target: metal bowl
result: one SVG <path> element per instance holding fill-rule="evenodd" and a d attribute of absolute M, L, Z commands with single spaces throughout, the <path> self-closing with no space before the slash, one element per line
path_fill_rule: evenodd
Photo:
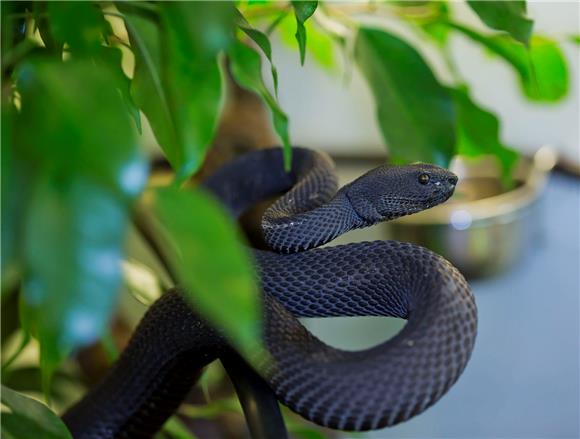
<path fill-rule="evenodd" d="M 463 158 L 456 158 L 450 169 L 459 176 L 459 182 L 454 195 L 447 203 L 428 210 L 390 223 L 390 237 L 397 240 L 413 242 L 431 249 L 448 259 L 466 276 L 472 278 L 488 276 L 504 272 L 517 263 L 523 253 L 532 247 L 539 230 L 541 217 L 538 213 L 538 202 L 545 186 L 548 173 L 555 164 L 555 155 L 549 147 L 543 147 L 531 158 L 521 158 L 514 171 L 515 184 L 511 190 L 504 190 L 501 183 L 499 169 L 495 160 L 490 157 L 475 161 Z"/>

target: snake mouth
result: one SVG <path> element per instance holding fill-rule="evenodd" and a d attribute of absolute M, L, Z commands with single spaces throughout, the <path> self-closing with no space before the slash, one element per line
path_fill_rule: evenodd
<path fill-rule="evenodd" d="M 443 203 L 447 201 L 453 195 L 455 187 L 455 185 L 454 184 L 445 190 L 437 193 L 435 197 L 431 200 L 430 205 L 428 208 L 430 208 Z"/>
<path fill-rule="evenodd" d="M 431 197 L 427 199 L 422 199 L 399 197 L 397 196 L 389 197 L 386 201 L 392 211 L 397 213 L 389 219 L 415 214 L 434 207 L 447 201 L 453 195 L 453 189 L 446 191 L 438 191 Z M 396 206 L 396 208 L 392 207 Z"/>

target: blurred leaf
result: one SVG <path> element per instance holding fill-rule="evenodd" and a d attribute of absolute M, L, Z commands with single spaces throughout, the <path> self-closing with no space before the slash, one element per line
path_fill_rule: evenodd
<path fill-rule="evenodd" d="M 162 78 L 164 86 L 168 92 L 169 103 L 181 147 L 173 155 L 173 162 L 177 162 L 177 179 L 183 181 L 198 170 L 210 145 L 217 127 L 222 98 L 221 75 L 217 60 L 218 53 L 230 45 L 233 33 L 235 15 L 233 5 L 228 2 L 168 2 L 160 4 L 162 21 L 164 28 L 162 35 L 162 46 L 166 56 L 166 63 L 162 63 Z"/>
<path fill-rule="evenodd" d="M 43 40 L 54 51 L 60 56 L 63 46 L 66 42 L 73 57 L 85 56 L 90 58 L 96 63 L 103 63 L 116 78 L 114 84 L 121 94 L 128 110 L 134 120 L 139 131 L 141 130 L 140 114 L 130 95 L 130 81 L 124 73 L 122 67 L 122 53 L 118 48 L 102 46 L 108 36 L 113 34 L 110 23 L 105 19 L 99 6 L 92 2 L 48 2 L 42 5 L 48 14 L 48 21 L 41 13 L 39 23 L 39 27 Z"/>
<path fill-rule="evenodd" d="M 334 41 L 329 34 L 318 29 L 318 27 L 312 23 L 312 21 L 305 22 L 305 28 L 308 35 L 308 51 L 319 65 L 327 70 L 331 70 L 335 67 L 334 50 Z"/>
<path fill-rule="evenodd" d="M 167 2 L 159 4 L 162 30 L 153 22 L 136 16 L 127 15 L 125 20 L 136 58 L 136 64 L 133 85 L 133 93 L 136 101 L 148 118 L 157 139 L 176 172 L 177 181 L 183 181 L 199 169 L 215 133 L 222 99 L 221 76 L 216 56 L 230 44 L 234 26 L 235 10 L 230 2 Z M 121 2 L 118 7 L 123 11 L 125 7 Z"/>
<path fill-rule="evenodd" d="M 169 98 L 167 92 L 162 83 L 160 66 L 161 62 L 160 36 L 157 25 L 152 21 L 136 16 L 125 14 L 125 22 L 135 59 L 135 66 L 131 89 L 134 100 L 147 117 L 156 138 L 175 170 L 181 166 L 178 161 L 177 152 L 180 147 L 178 141 L 175 123 L 169 104 Z M 117 5 L 121 11 L 125 10 L 125 2 L 121 2 Z"/>
<path fill-rule="evenodd" d="M 108 366 L 109 365 L 113 364 L 118 358 L 120 354 L 119 350 L 116 345 L 113 335 L 109 326 L 104 332 L 101 338 L 100 342 L 105 354 Z"/>
<path fill-rule="evenodd" d="M 265 31 L 266 35 L 270 36 L 275 29 L 279 26 L 284 19 L 288 16 L 289 12 L 288 10 L 282 10 L 282 11 L 278 13 L 276 17 L 272 20 L 268 26 L 267 26 Z M 293 37 L 291 46 L 293 47 L 294 45 L 294 39 Z"/>
<path fill-rule="evenodd" d="M 282 141 L 284 150 L 284 163 L 287 170 L 290 168 L 292 151 L 289 138 L 288 127 L 288 118 L 268 91 L 262 79 L 261 72 L 261 59 L 258 53 L 254 50 L 238 41 L 235 41 L 228 52 L 232 74 L 238 84 L 243 87 L 259 94 L 270 109 L 272 116 L 274 128 Z"/>
<path fill-rule="evenodd" d="M 580 45 L 580 35 L 576 34 L 578 35 L 573 35 L 569 36 L 568 40 L 576 44 Z"/>
<path fill-rule="evenodd" d="M 49 165 L 56 172 L 68 175 L 75 173 L 88 176 L 125 197 L 131 198 L 139 194 L 144 186 L 147 176 L 146 164 L 138 152 L 135 131 L 125 109 L 125 105 L 116 89 L 116 75 L 103 65 L 97 65 L 87 60 L 62 63 L 44 61 L 24 64 L 17 71 L 17 86 L 22 98 L 22 109 L 17 130 L 19 138 L 18 151 L 25 160 L 42 166 Z"/>
<path fill-rule="evenodd" d="M 18 331 L 20 327 L 20 322 L 18 308 L 19 310 L 19 301 L 18 292 L 19 288 L 15 288 L 4 293 L 1 299 L 1 308 L 2 314 L 0 320 L 0 336 L 1 348 L 4 350 L 7 344 Z M 2 351 L 3 356 L 10 354 L 5 351 Z M 2 358 L 3 365 L 7 360 L 6 358 Z M 2 240 L 6 239 L 2 233 Z M 4 278 L 2 280 L 4 283 Z"/>
<path fill-rule="evenodd" d="M 221 362 L 216 361 L 207 366 L 204 370 L 203 373 L 198 381 L 198 385 L 199 385 L 201 389 L 206 402 L 210 403 L 212 398 L 210 393 L 214 388 L 218 387 L 225 377 L 226 373 Z"/>
<path fill-rule="evenodd" d="M 47 50 L 59 59 L 62 59 L 62 54 L 64 43 L 63 41 L 57 41 L 54 36 L 54 33 L 51 28 L 52 27 L 50 21 L 47 11 L 49 2 L 33 2 L 33 12 L 35 24 L 38 28 L 39 34 Z"/>
<path fill-rule="evenodd" d="M 272 53 L 271 44 L 267 35 L 251 26 L 244 17 L 240 14 L 241 19 L 240 20 L 239 26 L 242 31 L 258 45 L 270 63 L 273 82 L 275 93 L 277 97 L 278 91 L 278 75 L 277 70 L 273 63 L 272 58 Z"/>
<path fill-rule="evenodd" d="M 2 433 L 14 439 L 72 439 L 72 436 L 60 418 L 47 407 L 43 404 L 33 399 L 12 390 L 2 385 L 1 388 L 1 402 L 10 409 L 10 413 L 2 412 Z"/>
<path fill-rule="evenodd" d="M 487 26 L 494 29 L 507 32 L 516 40 L 528 46 L 532 33 L 533 21 L 527 17 L 527 10 L 525 0 L 509 0 L 511 1 L 499 0 L 495 1 L 491 0 L 482 1 L 478 0 L 468 0 L 467 2 L 471 8 Z"/>
<path fill-rule="evenodd" d="M 451 89 L 457 112 L 457 153 L 470 157 L 476 157 L 485 154 L 490 154 L 497 158 L 501 166 L 503 183 L 507 186 L 512 185 L 511 171 L 518 158 L 517 152 L 507 147 L 501 142 L 499 120 L 494 114 L 476 105 L 472 100 L 466 90 L 460 89 Z"/>
<path fill-rule="evenodd" d="M 228 398 L 223 398 L 204 405 L 197 405 L 185 404 L 181 406 L 180 413 L 192 419 L 203 418 L 207 418 L 212 419 L 224 413 L 233 413 L 242 414 L 242 408 L 237 397 L 226 397 Z"/>
<path fill-rule="evenodd" d="M 320 431 L 312 427 L 295 423 L 288 426 L 288 429 L 292 436 L 299 439 L 327 439 L 327 436 Z"/>
<path fill-rule="evenodd" d="M 151 269 L 135 260 L 130 260 L 126 261 L 123 261 L 122 266 L 123 276 L 125 285 L 131 294 L 136 300 L 145 305 L 148 306 L 162 296 L 162 290 L 159 281 Z"/>
<path fill-rule="evenodd" d="M 569 74 L 566 59 L 557 42 L 546 37 L 540 36 L 532 37 L 528 56 L 530 67 L 530 80 L 523 82 L 523 86 L 526 96 L 533 100 L 552 102 L 558 101 L 568 95 L 569 89 Z"/>
<path fill-rule="evenodd" d="M 379 124 L 393 160 L 401 162 L 424 161 L 446 166 L 455 152 L 455 116 L 452 99 L 447 90 L 440 85 L 428 66 L 416 51 L 405 42 L 383 31 L 364 27 L 359 30 L 356 42 L 356 59 L 367 80 L 375 99 Z"/>
<path fill-rule="evenodd" d="M 19 242 L 21 238 L 22 220 L 25 204 L 23 194 L 26 194 L 27 184 L 26 173 L 20 174 L 20 170 L 24 171 L 14 156 L 13 131 L 16 110 L 11 103 L 3 99 L 1 119 L 2 119 L 1 177 L 1 252 L 2 296 L 7 293 L 18 275 L 20 268 Z"/>
<path fill-rule="evenodd" d="M 311 21 L 307 21 L 304 25 L 309 37 L 309 42 L 306 48 L 307 53 L 322 67 L 328 70 L 332 69 L 335 65 L 334 52 L 334 42 L 341 43 L 337 38 L 333 39 L 328 33 L 320 31 Z M 275 22 L 280 40 L 288 47 L 294 49 L 296 43 L 295 32 L 295 25 L 291 15 L 281 14 Z"/>
<path fill-rule="evenodd" d="M 400 14 L 403 18 L 417 26 L 429 37 L 440 46 L 444 46 L 447 42 L 450 29 L 445 24 L 449 16 L 449 8 L 446 1 L 427 1 L 419 8 L 414 7 L 412 8 L 404 7 Z M 413 2 L 401 2 L 400 6 L 410 6 Z M 418 11 L 410 14 L 409 10 Z"/>
<path fill-rule="evenodd" d="M 12 19 L 12 15 L 20 12 L 19 9 L 25 5 L 24 2 L 4 1 L 0 3 L 0 29 L 1 35 L 0 42 L 2 57 L 3 59 L 10 51 L 15 43 L 16 31 L 16 27 L 22 24 Z"/>
<path fill-rule="evenodd" d="M 29 334 L 24 331 L 19 331 L 21 335 L 21 339 L 19 343 L 16 347 L 14 351 L 7 359 L 5 358 L 3 362 L 1 368 L 3 381 L 6 382 L 6 374 L 9 372 L 12 365 L 20 356 L 28 346 L 31 339 Z M 3 315 L 2 321 L 6 319 Z"/>
<path fill-rule="evenodd" d="M 390 3 L 400 7 L 407 8 L 420 8 L 428 6 L 431 2 L 430 0 L 386 0 Z"/>
<path fill-rule="evenodd" d="M 113 47 L 106 47 L 102 46 L 99 51 L 100 56 L 98 60 L 104 63 L 109 70 L 116 78 L 115 84 L 124 101 L 127 110 L 133 119 L 136 127 L 139 133 L 142 133 L 141 118 L 139 109 L 135 104 L 131 95 L 131 81 L 125 74 L 122 68 L 122 53 L 120 49 Z"/>
<path fill-rule="evenodd" d="M 114 305 L 120 283 L 120 265 L 124 235 L 128 222 L 128 211 L 133 198 L 139 195 L 147 179 L 147 165 L 138 153 L 135 133 L 120 96 L 115 89 L 115 77 L 110 72 L 87 61 L 26 63 L 17 72 L 17 85 L 22 97 L 22 108 L 17 129 L 19 153 L 29 166 L 38 168 L 25 220 L 24 255 L 25 276 L 21 305 L 24 327 L 39 339 L 45 386 L 49 385 L 50 374 L 63 358 L 76 348 L 94 342 L 103 331 Z"/>
<path fill-rule="evenodd" d="M 41 376 L 41 370 L 37 367 L 19 367 L 6 371 L 2 370 L 3 378 L 3 384 L 8 386 L 12 389 L 19 392 L 32 392 L 36 393 L 41 392 L 42 387 Z M 57 371 L 54 376 L 54 385 L 51 394 L 55 401 L 62 402 L 70 398 L 70 394 L 66 393 L 70 390 L 70 385 L 78 384 L 78 377 L 61 371 Z"/>
<path fill-rule="evenodd" d="M 194 309 L 223 331 L 226 336 L 243 352 L 248 353 L 256 350 L 261 344 L 261 302 L 251 257 L 248 251 L 242 244 L 234 223 L 219 204 L 200 190 L 182 191 L 172 187 L 155 190 L 152 207 L 153 211 L 174 250 L 169 255 L 169 261 L 177 273 L 177 277 L 185 288 L 187 296 Z"/>
<path fill-rule="evenodd" d="M 170 434 L 172 438 L 177 439 L 196 439 L 197 435 L 196 437 L 187 427 L 177 416 L 173 416 L 165 423 L 162 430 Z"/>
<path fill-rule="evenodd" d="M 50 28 L 55 41 L 60 45 L 67 43 L 72 53 L 81 53 L 85 54 L 99 49 L 106 35 L 111 34 L 110 25 L 105 19 L 100 8 L 96 3 L 90 2 L 47 2 L 47 10 Z"/>
<path fill-rule="evenodd" d="M 295 13 L 296 21 L 296 32 L 295 36 L 299 46 L 301 64 L 303 65 L 305 60 L 306 41 L 307 39 L 306 29 L 304 24 L 308 18 L 310 18 L 314 13 L 318 5 L 318 0 L 310 1 L 297 1 L 293 0 L 292 3 Z"/>
<path fill-rule="evenodd" d="M 74 349 L 95 342 L 105 330 L 116 301 L 121 278 L 120 265 L 124 235 L 128 224 L 128 206 L 115 194 L 78 175 L 61 176 L 46 174 L 39 182 L 31 201 L 26 224 L 25 258 L 26 276 L 23 288 L 23 324 L 41 343 L 41 364 L 46 392 L 51 375 L 57 365 Z"/>
<path fill-rule="evenodd" d="M 531 39 L 529 49 L 526 48 L 504 36 L 486 36 L 457 23 L 451 23 L 450 26 L 477 42 L 481 44 L 495 54 L 501 57 L 513 66 L 518 74 L 522 90 L 529 99 L 542 102 L 556 102 L 567 95 L 569 88 L 569 74 L 565 58 L 557 42 L 546 37 L 535 36 Z"/>

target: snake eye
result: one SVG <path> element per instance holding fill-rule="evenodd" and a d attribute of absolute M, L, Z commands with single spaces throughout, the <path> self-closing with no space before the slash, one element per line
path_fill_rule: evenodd
<path fill-rule="evenodd" d="M 429 174 L 423 173 L 419 175 L 418 180 L 421 184 L 425 185 L 429 182 L 430 178 Z"/>

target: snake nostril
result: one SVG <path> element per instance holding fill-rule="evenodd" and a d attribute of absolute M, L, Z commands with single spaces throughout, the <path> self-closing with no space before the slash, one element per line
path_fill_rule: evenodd
<path fill-rule="evenodd" d="M 459 179 L 455 176 L 453 176 L 448 178 L 448 182 L 452 185 L 456 185 L 456 184 L 458 180 Z"/>

